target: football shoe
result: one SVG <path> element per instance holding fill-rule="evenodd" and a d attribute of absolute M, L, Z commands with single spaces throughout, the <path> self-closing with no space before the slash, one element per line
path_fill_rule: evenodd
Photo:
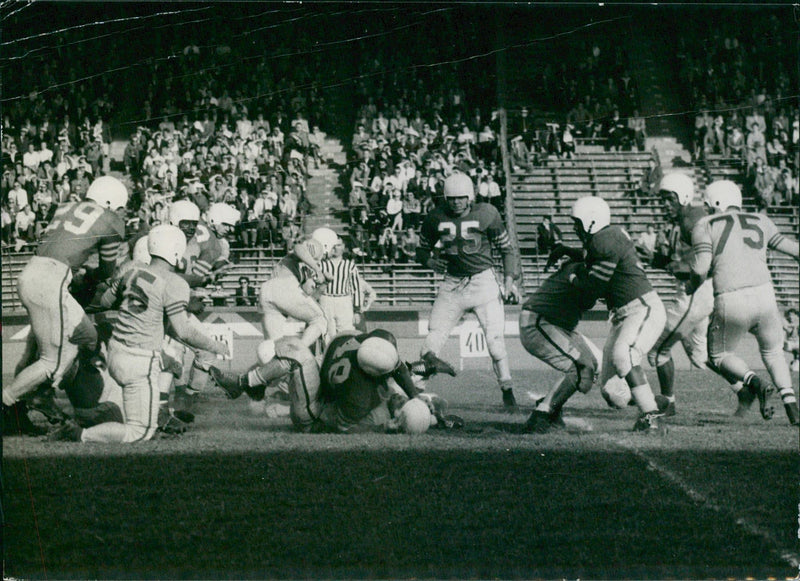
<path fill-rule="evenodd" d="M 36 411 L 45 416 L 49 423 L 54 424 L 58 424 L 64 422 L 68 417 L 66 413 L 58 406 L 55 400 L 55 389 L 51 387 L 39 388 L 30 398 L 26 400 L 28 409 Z"/>
<path fill-rule="evenodd" d="M 774 407 L 769 404 L 769 396 L 773 393 L 774 389 L 771 385 L 765 382 L 757 375 L 753 374 L 749 378 L 744 384 L 744 388 L 749 389 L 754 396 L 759 400 L 759 409 L 763 419 L 767 420 L 771 419 L 774 413 Z"/>
<path fill-rule="evenodd" d="M 3 436 L 41 436 L 47 433 L 47 429 L 33 423 L 28 416 L 28 411 L 25 401 L 20 401 L 12 406 L 2 405 L 2 430 Z"/>
<path fill-rule="evenodd" d="M 787 416 L 791 425 L 800 425 L 800 411 L 798 408 L 798 402 L 791 402 L 789 403 L 785 403 L 784 406 Z"/>
<path fill-rule="evenodd" d="M 552 428 L 564 428 L 565 426 L 560 410 L 557 412 L 547 412 L 539 410 L 533 410 L 524 427 L 524 431 L 530 433 L 537 433 L 541 434 L 549 432 Z"/>
<path fill-rule="evenodd" d="M 67 441 L 80 442 L 83 429 L 74 420 L 68 419 L 62 424 L 47 435 L 47 441 Z"/>
<path fill-rule="evenodd" d="M 515 413 L 518 409 L 518 405 L 512 388 L 504 388 L 506 389 L 501 389 L 502 393 L 502 399 L 505 411 L 509 413 Z"/>
<path fill-rule="evenodd" d="M 662 416 L 664 415 L 657 411 L 655 412 L 642 413 L 637 419 L 631 431 L 651 433 L 663 433 L 664 427 L 660 421 Z"/>
<path fill-rule="evenodd" d="M 658 394 L 660 395 L 655 395 L 655 400 L 658 407 L 659 412 L 663 414 L 663 416 L 667 417 L 671 417 L 676 414 L 675 401 L 673 400 L 669 400 L 666 396 Z"/>
<path fill-rule="evenodd" d="M 246 382 L 246 376 L 241 376 L 236 373 L 221 370 L 215 367 L 211 366 L 208 371 L 212 379 L 226 394 L 231 399 L 237 399 L 245 390 L 244 380 Z"/>

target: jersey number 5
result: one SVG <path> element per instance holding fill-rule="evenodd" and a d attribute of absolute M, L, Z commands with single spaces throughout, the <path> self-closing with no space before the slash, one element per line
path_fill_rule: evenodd
<path fill-rule="evenodd" d="M 763 247 L 764 239 L 764 234 L 762 230 L 759 226 L 757 217 L 745 214 L 735 214 L 745 235 L 743 241 L 746 245 L 754 249 L 758 250 Z M 718 255 L 722 253 L 727 242 L 734 224 L 734 215 L 727 214 L 711 218 L 710 223 L 721 221 L 725 222 L 715 254 Z"/>
<path fill-rule="evenodd" d="M 128 284 L 128 288 L 126 294 L 127 310 L 134 314 L 140 314 L 147 310 L 149 303 L 149 298 L 147 290 L 151 288 L 156 279 L 154 275 L 146 271 L 138 271 L 132 278 Z"/>

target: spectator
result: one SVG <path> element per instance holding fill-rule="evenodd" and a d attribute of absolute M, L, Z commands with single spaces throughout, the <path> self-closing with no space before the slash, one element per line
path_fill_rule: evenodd
<path fill-rule="evenodd" d="M 14 238 L 15 222 L 11 215 L 11 214 L 7 205 L 3 204 L 0 208 L 0 230 L 2 245 L 5 246 L 11 245 Z"/>
<path fill-rule="evenodd" d="M 756 157 L 754 167 L 750 170 L 749 178 L 751 189 L 756 201 L 759 211 L 766 213 L 766 210 L 772 205 L 775 192 L 775 178 L 762 157 Z"/>
<path fill-rule="evenodd" d="M 489 203 L 497 208 L 501 215 L 505 215 L 505 210 L 503 207 L 503 197 L 499 185 L 495 180 L 493 174 L 487 171 L 481 171 L 478 184 L 477 201 Z"/>
<path fill-rule="evenodd" d="M 400 233 L 399 240 L 399 257 L 402 262 L 414 262 L 416 259 L 416 251 L 420 243 L 420 239 L 416 230 L 412 227 L 408 227 Z"/>
<path fill-rule="evenodd" d="M 235 302 L 236 306 L 255 306 L 257 301 L 256 289 L 250 285 L 250 279 L 246 276 L 241 276 L 238 281 L 239 285 L 235 291 Z"/>
<path fill-rule="evenodd" d="M 658 194 L 657 190 L 663 176 L 663 171 L 660 165 L 653 156 L 647 160 L 648 166 L 642 175 L 639 187 L 633 193 L 633 199 L 632 209 L 635 213 L 637 206 L 644 206 L 649 203 L 650 199 Z"/>
<path fill-rule="evenodd" d="M 765 139 L 758 122 L 753 122 L 750 126 L 750 130 L 746 138 L 746 147 L 747 155 L 746 159 L 747 163 L 747 169 L 749 170 L 754 166 L 756 158 L 761 158 L 766 161 L 766 144 Z"/>
<path fill-rule="evenodd" d="M 790 367 L 792 371 L 797 372 L 800 368 L 800 332 L 798 328 L 800 324 L 800 312 L 796 307 L 792 307 L 786 310 L 784 317 L 784 332 L 785 336 L 784 345 L 784 350 L 791 358 Z"/>
<path fill-rule="evenodd" d="M 553 216 L 547 215 L 537 227 L 537 250 L 540 255 L 548 255 L 554 246 L 558 243 L 562 241 L 562 234 L 560 229 L 553 221 Z"/>
<path fill-rule="evenodd" d="M 15 249 L 18 253 L 25 244 L 35 243 L 36 239 L 36 233 L 35 229 L 36 223 L 36 217 L 30 205 L 27 205 L 15 214 L 15 230 L 16 242 Z"/>

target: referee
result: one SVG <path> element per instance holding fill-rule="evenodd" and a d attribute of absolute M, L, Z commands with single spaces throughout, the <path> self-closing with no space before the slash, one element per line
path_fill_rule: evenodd
<path fill-rule="evenodd" d="M 355 331 L 354 320 L 354 314 L 361 311 L 362 305 L 362 287 L 361 278 L 354 260 L 343 258 L 344 248 L 343 242 L 340 238 L 329 254 L 329 258 L 320 262 L 320 267 L 328 281 L 323 287 L 319 303 L 327 319 L 326 346 L 338 334 L 344 331 Z"/>

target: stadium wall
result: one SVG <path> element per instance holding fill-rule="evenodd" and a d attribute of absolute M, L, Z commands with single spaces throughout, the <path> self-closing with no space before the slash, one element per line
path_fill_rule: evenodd
<path fill-rule="evenodd" d="M 257 308 L 242 308 L 209 309 L 199 317 L 219 338 L 233 341 L 233 358 L 229 361 L 220 361 L 220 367 L 239 370 L 249 367 L 255 360 L 256 347 L 263 338 L 260 314 Z M 417 359 L 427 331 L 429 309 L 398 307 L 372 310 L 366 313 L 367 329 L 384 328 L 396 335 L 401 357 L 408 361 Z M 495 385 L 483 336 L 474 315 L 467 315 L 460 325 L 454 329 L 440 356 L 451 363 L 458 369 L 485 369 L 487 384 Z M 3 317 L 2 327 L 3 367 L 13 369 L 22 353 L 29 328 L 26 316 Z M 546 365 L 526 352 L 519 341 L 518 320 L 520 307 L 506 307 L 506 343 L 512 369 L 548 369 Z M 577 329 L 602 349 L 609 328 L 606 311 L 591 311 Z M 763 369 L 756 341 L 747 336 L 739 351 L 754 369 Z M 690 369 L 690 363 L 682 349 L 674 348 L 673 355 L 677 369 Z"/>

